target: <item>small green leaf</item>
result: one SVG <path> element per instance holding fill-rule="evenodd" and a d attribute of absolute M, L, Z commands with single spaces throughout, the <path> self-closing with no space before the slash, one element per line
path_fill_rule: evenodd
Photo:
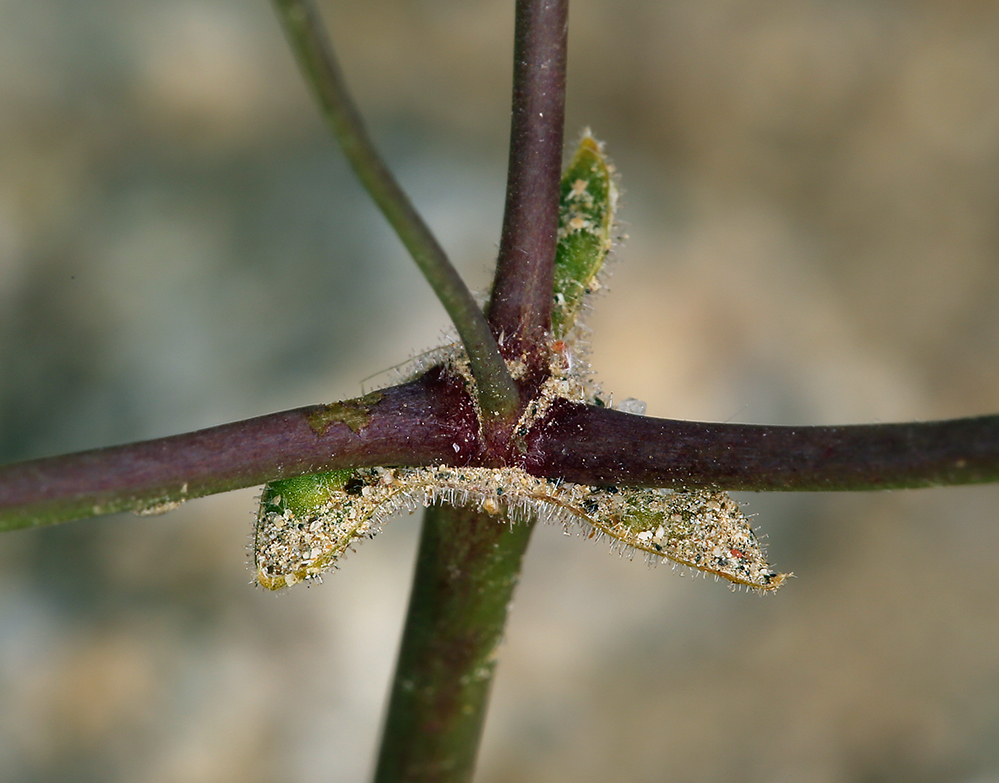
<path fill-rule="evenodd" d="M 597 287 L 597 275 L 612 244 L 611 232 L 618 193 L 601 144 L 595 140 L 587 129 L 574 156 L 562 177 L 558 242 L 556 253 L 552 329 L 555 338 L 563 338 L 575 324 L 585 296 Z"/>

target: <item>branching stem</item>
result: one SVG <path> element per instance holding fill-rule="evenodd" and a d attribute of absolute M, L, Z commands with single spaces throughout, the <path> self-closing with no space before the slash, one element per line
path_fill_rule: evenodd
<path fill-rule="evenodd" d="M 317 16 L 307 0 L 274 0 L 301 66 L 347 159 L 442 301 L 467 350 L 485 428 L 461 380 L 438 366 L 418 380 L 351 401 L 290 411 L 173 437 L 0 467 L 0 531 L 126 510 L 153 511 L 191 498 L 312 472 L 360 466 L 491 465 L 482 429 L 512 433 L 520 399 L 494 335 L 504 335 L 503 354 L 541 358 L 551 325 L 564 112 L 568 0 L 517 0 L 513 112 L 509 176 L 502 238 L 488 321 L 373 146 L 347 90 Z M 865 490 L 999 481 L 999 416 L 920 423 L 834 427 L 780 427 L 682 422 L 641 417 L 556 399 L 543 418 L 520 431 L 495 461 L 516 464 L 537 476 L 580 483 L 755 490 Z M 432 509 L 425 520 L 411 601 L 377 771 L 377 781 L 470 781 L 507 610 L 531 531 L 530 524 L 512 526 L 477 509 Z"/>
<path fill-rule="evenodd" d="M 475 509 L 434 509 L 425 516 L 416 572 L 376 772 L 376 783 L 418 782 L 465 783 L 472 780 L 487 703 L 509 605 L 530 535 L 531 525 L 508 525 Z M 517 0 L 513 111 L 507 196 L 500 250 L 489 313 L 493 332 L 505 335 L 504 350 L 511 358 L 522 354 L 538 361 L 551 323 L 564 113 L 568 0 Z"/>

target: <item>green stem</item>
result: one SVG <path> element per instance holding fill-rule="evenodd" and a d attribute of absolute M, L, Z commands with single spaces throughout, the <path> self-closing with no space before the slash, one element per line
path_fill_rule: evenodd
<path fill-rule="evenodd" d="M 357 109 L 350 97 L 338 65 L 315 10 L 306 0 L 274 0 L 292 47 L 307 80 L 313 89 L 332 132 L 358 177 L 401 240 L 438 297 L 455 326 L 468 354 L 472 373 L 477 383 L 479 404 L 484 413 L 501 420 L 512 418 L 518 403 L 518 391 L 506 367 L 489 326 L 470 292 L 425 223 L 416 211 L 373 145 Z"/>
<path fill-rule="evenodd" d="M 472 779 L 486 708 L 508 610 L 533 525 L 520 523 L 511 526 L 504 517 L 494 517 L 470 508 L 431 507 L 425 515 L 411 597 L 375 777 L 376 783 L 414 782 L 457 783 Z"/>

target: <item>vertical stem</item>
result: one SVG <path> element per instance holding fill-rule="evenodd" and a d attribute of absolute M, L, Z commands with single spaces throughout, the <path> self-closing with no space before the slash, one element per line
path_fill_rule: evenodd
<path fill-rule="evenodd" d="M 564 119 L 568 0 L 517 0 L 516 15 L 513 103 L 511 141 L 505 213 L 489 318 L 494 332 L 514 341 L 514 348 L 537 348 L 551 324 L 554 261 L 557 242 L 559 195 Z"/>
<path fill-rule="evenodd" d="M 493 517 L 471 508 L 431 507 L 425 515 L 411 597 L 389 705 L 375 777 L 376 783 L 415 782 L 458 783 L 472 780 L 488 700 L 509 605 L 516 585 L 533 524 L 510 525 L 504 517 Z"/>

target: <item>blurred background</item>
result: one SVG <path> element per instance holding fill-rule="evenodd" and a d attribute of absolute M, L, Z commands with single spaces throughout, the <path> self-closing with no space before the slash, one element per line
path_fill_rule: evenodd
<path fill-rule="evenodd" d="M 590 124 L 621 170 L 623 246 L 592 316 L 594 365 L 607 393 L 646 400 L 650 416 L 808 425 L 938 418 L 999 412 L 999 5 L 981 0 L 573 0 L 567 138 Z M 447 319 L 327 138 L 265 0 L 0 0 L 0 463 L 125 442 L 361 394 L 362 381 L 439 342 Z M 777 596 L 762 598 L 630 561 L 554 528 L 537 530 L 508 631 L 481 757 L 479 781 L 999 782 L 999 486 L 872 494 L 741 495 L 780 568 L 798 574 Z M 120 516 L 0 537 L 0 767 L 5 782 L 365 781 L 369 775 L 411 575 L 418 518 L 399 518 L 319 585 L 274 596 L 252 586 L 247 553 L 256 490 L 199 500 L 163 517 Z M 508 129 L 513 17 L 511 0 L 369 0 L 322 4 L 347 76 L 386 156 L 472 286 L 486 287 L 501 223 Z"/>

